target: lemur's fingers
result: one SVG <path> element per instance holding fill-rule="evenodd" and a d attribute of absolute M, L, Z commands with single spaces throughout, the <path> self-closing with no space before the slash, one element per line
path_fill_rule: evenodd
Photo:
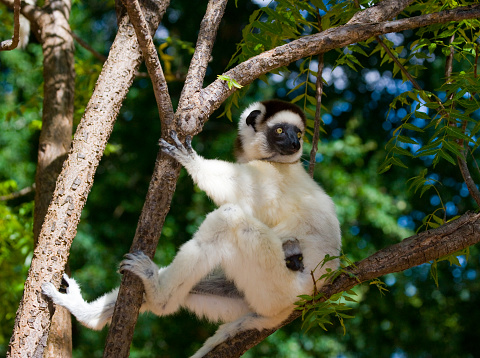
<path fill-rule="evenodd" d="M 148 279 L 153 277 L 158 268 L 153 262 L 150 258 L 141 251 L 136 251 L 138 252 L 126 254 L 124 260 L 120 264 L 119 272 L 124 273 L 125 271 L 129 271 L 133 273 L 143 279 Z"/>

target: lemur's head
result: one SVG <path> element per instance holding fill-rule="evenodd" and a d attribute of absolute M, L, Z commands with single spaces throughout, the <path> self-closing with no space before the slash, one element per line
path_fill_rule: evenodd
<path fill-rule="evenodd" d="M 240 119 L 235 154 L 239 162 L 246 162 L 254 160 L 265 160 L 284 163 L 292 163 L 298 161 L 302 153 L 303 136 L 305 131 L 306 119 L 302 110 L 294 104 L 278 100 L 268 100 L 270 101 L 256 102 L 249 106 L 242 114 Z"/>

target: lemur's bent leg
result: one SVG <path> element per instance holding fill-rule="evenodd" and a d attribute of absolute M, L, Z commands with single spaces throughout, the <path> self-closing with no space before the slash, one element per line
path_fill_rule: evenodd
<path fill-rule="evenodd" d="M 142 253 L 129 254 L 121 264 L 121 270 L 128 270 L 140 277 L 144 283 L 148 308 L 158 315 L 166 315 L 174 312 L 184 305 L 187 297 L 194 286 L 220 264 L 225 257 L 230 255 L 228 248 L 229 238 L 233 234 L 232 226 L 236 222 L 233 217 L 225 218 L 229 206 L 225 205 L 209 214 L 191 240 L 182 245 L 179 251 L 170 265 L 159 270 L 153 262 Z"/>
<path fill-rule="evenodd" d="M 288 269 L 285 264 L 281 240 L 274 235 L 272 230 L 257 220 L 245 214 L 239 206 L 226 204 L 208 215 L 193 238 L 182 246 L 171 264 L 156 273 L 154 264 L 142 254 L 132 254 L 122 262 L 121 269 L 130 271 L 138 275 L 144 283 L 148 308 L 158 315 L 165 315 L 176 311 L 181 306 L 186 305 L 187 296 L 195 285 L 218 265 L 224 269 L 225 273 L 245 295 L 247 304 L 256 312 L 266 315 L 273 315 L 291 305 L 295 300 L 299 288 L 294 287 L 290 290 L 285 290 L 285 285 L 294 286 L 298 273 Z M 281 291 L 289 291 L 282 295 Z"/>
<path fill-rule="evenodd" d="M 189 294 L 184 302 L 184 307 L 190 311 L 195 313 L 199 318 L 205 318 L 213 322 L 232 322 L 247 314 L 252 313 L 251 309 L 243 298 L 226 297 L 207 294 Z"/>

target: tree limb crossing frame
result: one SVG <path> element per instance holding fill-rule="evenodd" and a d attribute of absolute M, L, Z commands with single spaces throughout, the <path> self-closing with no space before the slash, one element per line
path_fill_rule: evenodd
<path fill-rule="evenodd" d="M 55 191 L 45 219 L 31 265 L 17 319 L 32 328 L 25 336 L 19 337 L 14 332 L 10 344 L 8 356 L 17 357 L 26 356 L 41 357 L 43 353 L 43 337 L 48 333 L 50 312 L 47 301 L 40 293 L 41 283 L 51 281 L 59 285 L 84 204 L 93 183 L 93 177 L 109 137 L 122 102 L 141 62 L 142 57 L 134 31 L 126 16 L 121 16 L 118 33 L 91 98 L 74 137 L 72 148 L 57 182 Z M 377 5 L 359 12 L 347 24 L 299 39 L 265 52 L 238 65 L 224 74 L 244 86 L 264 74 L 306 56 L 316 55 L 382 34 L 430 25 L 480 17 L 480 5 L 473 5 L 427 15 L 391 21 L 385 21 L 397 14 L 410 4 L 411 0 L 385 0 Z M 172 124 L 181 136 L 198 134 L 208 117 L 236 88 L 229 89 L 225 81 L 217 80 L 205 88 L 201 88 L 207 61 L 210 57 L 217 25 L 223 14 L 219 7 L 225 5 L 228 0 L 211 0 L 202 27 L 182 98 Z M 435 230 L 424 233 L 420 241 L 410 238 L 393 248 L 383 250 L 358 264 L 355 273 L 361 280 L 379 276 L 394 269 L 399 270 L 419 264 L 407 250 L 413 245 L 416 257 L 422 257 L 425 261 L 458 251 L 458 247 L 468 246 L 479 241 L 479 217 L 475 214 L 465 214 L 461 219 Z M 139 240 L 133 245 L 144 249 L 148 255 L 153 256 L 166 213 L 168 209 L 178 176 L 179 165 L 159 154 L 145 204 L 135 236 Z M 265 332 L 249 331 L 225 342 L 206 356 L 213 357 L 232 357 L 237 356 L 265 338 Z M 169 0 L 142 1 L 144 17 L 151 31 L 154 31 L 169 4 Z M 353 283 L 339 277 L 332 285 L 324 286 L 322 290 L 341 290 Z M 20 11 L 31 20 L 39 9 L 25 4 Z M 402 264 L 394 267 L 390 265 L 393 253 L 402 257 Z M 135 322 L 140 302 L 137 300 L 130 308 Z M 130 340 L 120 340 L 127 348 L 118 357 L 127 357 Z M 141 282 L 137 278 L 137 284 L 129 288 L 142 292 Z M 13 0 L 0 0 L 0 1 L 13 9 Z M 437 245 L 433 244 L 433 236 L 442 238 Z M 120 326 L 119 329 L 133 330 L 133 326 Z"/>

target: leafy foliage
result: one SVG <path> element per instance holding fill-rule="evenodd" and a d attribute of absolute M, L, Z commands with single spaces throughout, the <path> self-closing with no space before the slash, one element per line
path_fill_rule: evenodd
<path fill-rule="evenodd" d="M 317 154 L 315 176 L 335 201 L 342 226 L 343 249 L 353 261 L 361 259 L 420 230 L 436 227 L 475 207 L 457 169 L 457 156 L 465 156 L 470 168 L 476 168 L 475 160 L 478 150 L 478 80 L 476 76 L 478 19 L 386 35 L 381 39 L 388 51 L 374 39 L 325 54 L 322 140 Z M 382 278 L 383 282 L 373 282 L 336 297 L 330 306 L 319 306 L 306 313 L 304 325 L 330 327 L 329 331 L 300 329 L 301 321 L 285 328 L 245 355 L 249 357 L 307 357 L 330 356 L 361 357 L 392 356 L 475 356 L 478 320 L 475 314 L 480 298 L 478 248 L 469 250 L 435 262 Z M 82 283 L 87 299 L 92 299 L 118 285 L 119 278 L 114 269 L 130 245 L 151 174 L 160 131 L 155 104 L 149 79 L 138 78 L 130 91 L 95 178 L 95 183 L 86 205 L 70 257 L 73 275 Z M 354 1 L 279 1 L 260 9 L 250 2 L 238 2 L 236 9 L 228 8 L 207 73 L 210 82 L 224 69 L 271 48 L 319 31 L 317 14 L 323 30 L 345 24 L 358 9 Z M 41 48 L 32 35 L 28 50 L 0 53 L 0 195 L 29 186 L 33 182 L 42 107 Z M 0 242 L 3 280 L 16 289 L 0 293 L 7 299 L 1 314 L 3 325 L 0 354 L 5 351 L 31 249 L 31 198 L 0 203 Z M 205 6 L 203 2 L 173 1 L 155 37 L 174 102 L 179 98 L 181 85 Z M 193 320 L 187 313 L 160 319 L 146 315 L 140 317 L 131 351 L 132 357 L 150 357 L 168 351 L 170 356 L 189 356 L 216 327 Z M 316 58 L 306 58 L 267 76 L 234 94 L 224 112 L 232 119 L 249 102 L 275 97 L 297 102 L 312 117 L 316 104 L 313 98 Z M 191 237 L 213 205 L 183 171 L 154 261 L 162 265 L 169 263 L 180 245 Z M 116 32 L 114 2 L 85 1 L 73 3 L 71 22 L 74 32 L 100 52 L 106 54 Z M 232 160 L 231 149 L 236 126 L 213 115 L 202 134 L 194 139 L 194 147 L 202 156 Z M 87 51 L 77 45 L 75 119 L 79 121 L 102 64 Z M 74 322 L 74 354 L 78 357 L 101 357 L 106 332 L 91 332 Z M 419 15 L 470 4 L 472 1 L 416 1 L 399 16 Z M 0 5 L 3 38 L 11 37 L 11 14 Z M 454 71 L 446 80 L 444 62 L 453 47 Z M 360 8 L 372 6 L 379 1 L 358 1 Z M 420 89 L 412 86 L 406 72 L 419 83 Z M 377 290 L 390 292 L 379 297 Z M 478 180 L 478 168 L 471 175 Z M 240 31 L 243 37 L 235 48 Z M 187 345 L 184 331 L 190 332 Z"/>
<path fill-rule="evenodd" d="M 16 207 L 8 207 L 4 201 L 0 201 L 0 266 L 3 268 L 0 271 L 0 280 L 4 283 L 0 288 L 0 294 L 3 300 L 0 310 L 0 318 L 3 323 L 0 332 L 0 346 L 5 345 L 7 343 L 11 333 L 11 327 L 15 318 L 15 314 L 18 303 L 22 296 L 23 288 L 27 273 L 33 253 L 33 224 L 32 220 L 33 212 L 33 202 L 24 203 Z M 14 181 L 10 180 L 4 182 L 0 182 L 0 196 L 4 195 L 17 190 L 17 186 Z"/>

